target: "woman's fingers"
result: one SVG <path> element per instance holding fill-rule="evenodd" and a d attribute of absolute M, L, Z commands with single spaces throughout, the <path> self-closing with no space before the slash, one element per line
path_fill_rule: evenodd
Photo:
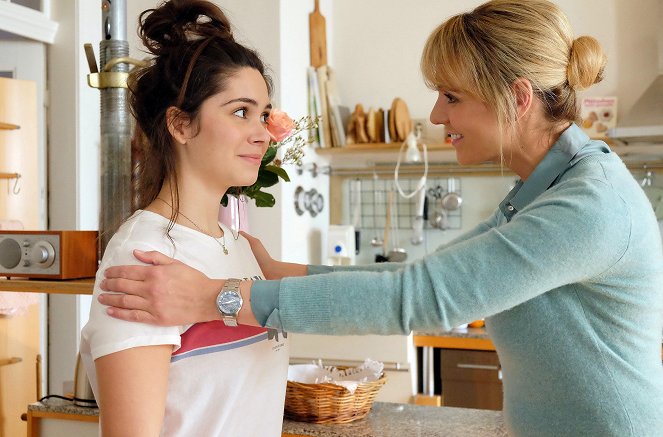
<path fill-rule="evenodd" d="M 130 309 L 144 311 L 149 308 L 148 302 L 143 297 L 131 294 L 119 293 L 101 293 L 98 298 L 99 302 L 105 305 L 121 309 Z"/>
<path fill-rule="evenodd" d="M 175 262 L 175 260 L 169 257 L 158 251 L 142 251 L 137 249 L 133 251 L 134 255 L 138 260 L 147 264 L 158 265 L 164 265 L 169 264 Z"/>
<path fill-rule="evenodd" d="M 107 278 L 101 281 L 100 286 L 101 290 L 116 293 L 122 293 L 140 296 L 140 297 L 144 297 L 149 293 L 144 281 L 132 279 L 126 279 L 123 277 L 117 277 L 115 278 Z"/>
<path fill-rule="evenodd" d="M 133 281 L 144 281 L 150 274 L 151 266 L 129 265 L 122 265 L 120 266 L 113 266 L 106 269 L 104 275 L 106 279 L 104 282 L 110 279 L 122 278 Z M 105 290 L 109 290 L 110 289 L 101 287 Z"/>

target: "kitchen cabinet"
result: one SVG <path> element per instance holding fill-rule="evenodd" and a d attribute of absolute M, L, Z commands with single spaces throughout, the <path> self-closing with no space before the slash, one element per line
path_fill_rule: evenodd
<path fill-rule="evenodd" d="M 441 349 L 441 367 L 442 389 L 445 406 L 497 410 L 501 410 L 503 393 L 502 388 L 500 363 L 496 352 L 490 351 L 460 350 L 456 349 Z"/>
<path fill-rule="evenodd" d="M 430 381 L 441 380 L 442 405 L 446 406 L 483 409 L 502 410 L 502 389 L 500 365 L 495 349 L 484 328 L 460 328 L 447 332 L 417 332 L 414 336 L 414 345 L 423 349 L 424 355 L 430 357 L 435 351 L 439 351 L 441 358 L 438 366 L 433 367 L 431 361 L 421 367 L 424 393 L 417 398 L 417 403 L 424 404 L 428 403 L 435 397 L 429 388 Z"/>

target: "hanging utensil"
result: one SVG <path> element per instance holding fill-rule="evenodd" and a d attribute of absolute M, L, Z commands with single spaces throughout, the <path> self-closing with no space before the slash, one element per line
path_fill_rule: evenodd
<path fill-rule="evenodd" d="M 441 207 L 447 211 L 454 211 L 460 208 L 463 200 L 461 196 L 455 190 L 455 178 L 448 178 L 448 192 L 443 196 L 441 200 Z"/>
<path fill-rule="evenodd" d="M 376 185 L 378 178 L 376 171 L 373 174 L 373 207 L 374 213 L 373 217 L 376 218 L 376 213 L 378 204 L 378 195 Z M 375 224 L 376 230 L 376 235 L 371 240 L 370 244 L 374 247 L 379 247 L 383 245 L 383 239 L 377 233 L 377 224 Z"/>
<path fill-rule="evenodd" d="M 396 207 L 394 219 L 391 220 L 393 228 L 392 227 L 393 238 L 394 240 L 392 249 L 389 252 L 387 256 L 390 262 L 401 262 L 405 261 L 407 257 L 407 253 L 406 249 L 400 246 L 398 214 L 398 210 Z M 393 192 L 390 192 L 390 202 L 393 202 Z M 393 206 L 389 208 L 393 212 L 394 210 Z"/>
<path fill-rule="evenodd" d="M 385 262 L 389 261 L 388 254 L 388 250 L 389 232 L 391 225 L 391 210 L 393 199 L 393 192 L 389 191 L 387 195 L 386 211 L 385 218 L 385 223 L 383 236 L 382 243 L 382 254 L 377 254 L 375 258 L 375 262 Z"/>
<path fill-rule="evenodd" d="M 355 199 L 355 201 L 352 220 L 352 224 L 354 228 L 355 238 L 355 254 L 359 254 L 360 248 L 360 230 L 359 230 L 361 214 L 361 179 L 357 179 L 353 181 L 352 187 L 353 195 L 350 197 Z"/>
<path fill-rule="evenodd" d="M 411 238 L 411 243 L 415 245 L 420 245 L 423 241 L 424 214 L 424 210 L 426 195 L 426 191 L 424 186 L 418 193 L 416 197 L 415 204 L 415 216 L 413 222 L 413 234 Z"/>

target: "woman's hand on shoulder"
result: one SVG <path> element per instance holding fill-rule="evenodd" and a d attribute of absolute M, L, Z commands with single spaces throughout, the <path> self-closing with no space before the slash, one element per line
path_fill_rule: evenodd
<path fill-rule="evenodd" d="M 281 273 L 278 265 L 281 263 L 273 259 L 259 239 L 241 230 L 240 233 L 248 242 L 254 255 L 263 274 L 267 280 L 277 279 L 281 279 L 283 275 Z"/>
<path fill-rule="evenodd" d="M 109 267 L 105 272 L 105 278 L 100 285 L 102 290 L 120 294 L 103 293 L 98 297 L 99 302 L 110 307 L 106 310 L 110 316 L 125 320 L 164 326 L 178 326 L 217 319 L 220 317 L 214 303 L 223 281 L 210 279 L 201 272 L 181 262 L 156 251 L 146 252 L 135 250 L 134 256 L 147 265 L 130 265 Z"/>

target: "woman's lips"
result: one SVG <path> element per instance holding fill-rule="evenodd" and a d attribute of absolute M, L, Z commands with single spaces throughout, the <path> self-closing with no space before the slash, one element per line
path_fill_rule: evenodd
<path fill-rule="evenodd" d="M 239 157 L 248 162 L 254 165 L 255 165 L 259 166 L 261 162 L 262 158 L 262 156 L 261 155 L 253 154 L 248 154 L 244 155 L 239 155 Z"/>
<path fill-rule="evenodd" d="M 463 135 L 454 133 L 449 133 L 448 135 L 451 140 L 452 144 L 453 145 L 455 146 L 463 137 Z"/>

